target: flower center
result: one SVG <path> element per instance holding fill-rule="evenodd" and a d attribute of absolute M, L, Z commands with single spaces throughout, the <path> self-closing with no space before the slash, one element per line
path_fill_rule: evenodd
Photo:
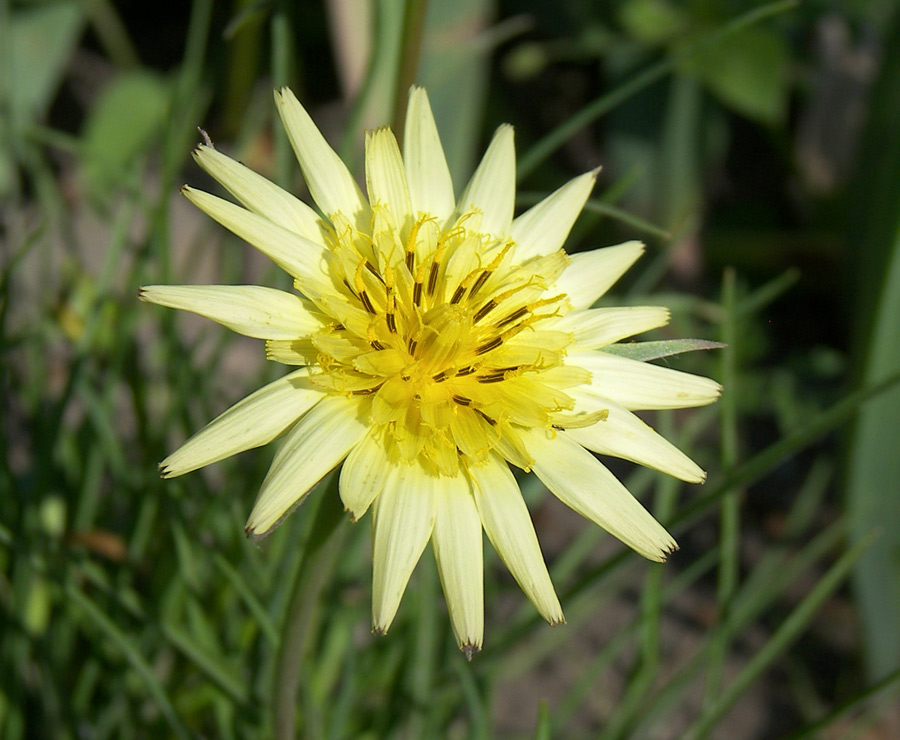
<path fill-rule="evenodd" d="M 559 413 L 575 405 L 563 389 L 589 381 L 585 371 L 564 366 L 565 349 L 572 335 L 544 327 L 565 310 L 565 295 L 547 292 L 569 260 L 562 251 L 515 264 L 515 242 L 499 241 L 479 232 L 480 216 L 470 212 L 445 229 L 427 215 L 398 228 L 384 208 L 375 206 L 370 234 L 358 230 L 339 214 L 332 217 L 327 268 L 336 291 L 315 301 L 333 322 L 311 337 L 312 382 L 330 391 L 365 396 L 366 409 L 392 454 L 409 461 L 422 454 L 444 474 L 455 475 L 460 453 L 479 459 L 495 448 L 508 459 L 527 468 L 530 461 L 516 440 L 515 425 L 555 427 Z"/>

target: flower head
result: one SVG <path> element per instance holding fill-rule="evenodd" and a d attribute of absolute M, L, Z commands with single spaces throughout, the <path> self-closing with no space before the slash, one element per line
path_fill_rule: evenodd
<path fill-rule="evenodd" d="M 576 178 L 514 220 L 515 160 L 512 127 L 501 125 L 461 198 L 456 198 L 426 93 L 411 89 L 402 152 L 388 127 L 368 132 L 366 139 L 366 196 L 289 89 L 275 93 L 276 104 L 320 215 L 295 197 L 206 144 L 194 151 L 195 160 L 243 205 L 186 187 L 183 192 L 193 204 L 267 255 L 294 278 L 295 293 L 254 286 L 151 286 L 140 289 L 143 300 L 198 313 L 245 335 L 265 339 L 267 358 L 299 368 L 252 394 L 218 417 L 159 465 L 164 478 L 175 476 L 284 437 L 249 517 L 247 534 L 261 537 L 275 528 L 327 473 L 340 464 L 339 495 L 353 520 L 373 508 L 373 620 L 376 631 L 388 630 L 413 569 L 429 539 L 432 543 L 456 638 L 467 654 L 480 648 L 483 634 L 482 529 L 538 611 L 552 624 L 564 619 L 511 465 L 535 473 L 559 499 L 648 558 L 663 561 L 676 542 L 591 452 L 625 458 L 695 483 L 705 479 L 701 468 L 632 414 L 633 410 L 689 407 L 713 402 L 721 388 L 709 379 L 604 353 L 606 345 L 668 323 L 668 310 L 658 307 L 590 308 L 641 254 L 637 241 L 568 257 L 561 247 L 595 183 L 594 171 Z"/>

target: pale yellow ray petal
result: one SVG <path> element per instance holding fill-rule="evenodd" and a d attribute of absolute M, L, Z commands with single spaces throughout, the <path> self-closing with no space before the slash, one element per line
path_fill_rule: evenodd
<path fill-rule="evenodd" d="M 578 443 L 597 453 L 622 458 L 655 469 L 691 483 L 702 483 L 706 477 L 705 472 L 684 453 L 660 435 L 633 413 L 611 402 L 583 394 L 576 388 L 569 392 L 576 400 L 576 411 L 590 413 L 600 411 L 606 411 L 606 419 L 590 426 L 568 430 L 567 434 Z"/>
<path fill-rule="evenodd" d="M 385 633 L 391 625 L 412 572 L 433 531 L 435 516 L 436 477 L 428 473 L 417 463 L 398 466 L 391 471 L 383 491 L 376 499 L 373 510 L 373 625 L 376 632 Z"/>
<path fill-rule="evenodd" d="M 369 208 L 364 196 L 343 161 L 331 147 L 306 111 L 289 88 L 285 87 L 275 93 L 275 102 L 290 141 L 301 167 L 305 181 L 315 202 L 327 217 L 339 211 L 359 227 L 364 227 L 368 221 Z"/>
<path fill-rule="evenodd" d="M 410 90 L 407 114 L 405 124 L 403 157 L 408 181 L 413 214 L 424 213 L 437 217 L 441 226 L 451 215 L 455 206 L 455 198 L 451 176 L 427 95 L 424 88 L 413 86 Z"/>
<path fill-rule="evenodd" d="M 213 320 L 236 332 L 250 337 L 268 339 L 294 339 L 306 336 L 322 328 L 323 322 L 310 311 L 299 296 L 278 290 L 259 286 L 154 286 L 142 286 L 138 292 L 138 299 L 172 308 L 189 311 Z"/>
<path fill-rule="evenodd" d="M 394 467 L 389 461 L 384 445 L 383 436 L 376 428 L 370 431 L 350 453 L 343 464 L 340 475 L 339 489 L 342 502 L 354 521 L 361 518 L 375 499 L 384 489 L 389 475 Z"/>
<path fill-rule="evenodd" d="M 477 168 L 458 203 L 457 213 L 461 215 L 474 208 L 482 212 L 481 231 L 493 235 L 498 238 L 508 234 L 512 221 L 515 197 L 515 157 L 513 128 L 505 123 L 497 129 L 487 151 Z"/>
<path fill-rule="evenodd" d="M 475 502 L 486 533 L 493 546 L 519 585 L 541 615 L 551 624 L 557 624 L 565 621 L 561 607 L 546 567 L 532 522 L 518 485 L 506 462 L 492 454 L 484 465 L 469 465 L 468 472 L 472 480 Z"/>
<path fill-rule="evenodd" d="M 262 537 L 272 531 L 305 497 L 316 484 L 343 459 L 365 434 L 367 427 L 359 418 L 359 399 L 340 396 L 326 396 L 304 416 L 284 439 L 263 482 L 246 526 L 247 535 Z"/>
<path fill-rule="evenodd" d="M 543 430 L 530 429 L 522 431 L 522 438 L 529 452 L 535 458 L 534 471 L 551 492 L 576 512 L 599 525 L 636 551 L 649 559 L 661 562 L 678 547 L 673 538 L 612 474 L 588 451 L 560 430 L 551 439 Z"/>
<path fill-rule="evenodd" d="M 194 205 L 239 237 L 258 249 L 291 275 L 324 287 L 328 285 L 323 269 L 324 246 L 303 237 L 278 225 L 264 217 L 214 195 L 185 186 L 181 191 Z"/>
<path fill-rule="evenodd" d="M 514 220 L 509 234 L 517 242 L 516 259 L 522 261 L 535 256 L 545 255 L 562 248 L 572 228 L 595 184 L 598 170 L 594 170 L 573 179 Z"/>
<path fill-rule="evenodd" d="M 587 369 L 592 375 L 590 385 L 582 390 L 601 399 L 608 399 L 630 410 L 642 410 L 684 408 L 706 405 L 715 401 L 721 393 L 721 386 L 712 379 L 597 351 L 570 352 L 566 363 Z"/>
<path fill-rule="evenodd" d="M 282 188 L 247 167 L 210 146 L 200 145 L 193 152 L 194 159 L 200 166 L 223 186 L 248 209 L 271 220 L 278 225 L 315 242 L 323 242 L 319 217 L 313 209 Z"/>
<path fill-rule="evenodd" d="M 666 325 L 670 318 L 669 309 L 662 307 L 610 307 L 571 312 L 551 326 L 555 330 L 572 332 L 573 342 L 569 351 L 596 349 L 632 336 Z"/>
<path fill-rule="evenodd" d="M 452 627 L 458 644 L 469 658 L 482 647 L 484 626 L 483 573 L 482 532 L 481 522 L 473 498 L 468 479 L 461 472 L 455 478 L 441 477 L 438 481 L 435 500 L 436 514 L 432 538 L 432 544 L 449 612 Z"/>
<path fill-rule="evenodd" d="M 307 378 L 307 369 L 303 368 L 264 386 L 230 408 L 189 439 L 177 450 L 159 464 L 161 476 L 167 478 L 179 476 L 244 451 L 267 444 L 283 434 L 325 395 L 310 384 Z"/>
<path fill-rule="evenodd" d="M 571 262 L 548 292 L 551 296 L 562 292 L 566 293 L 572 306 L 577 309 L 589 308 L 631 267 L 644 251 L 644 245 L 637 241 L 630 241 L 619 245 L 578 253 L 571 256 Z"/>
<path fill-rule="evenodd" d="M 386 126 L 373 131 L 367 131 L 365 147 L 367 191 L 372 208 L 378 205 L 387 209 L 394 227 L 399 230 L 410 227 L 412 220 L 410 196 L 404 166 L 397 141 L 392 131 Z"/>

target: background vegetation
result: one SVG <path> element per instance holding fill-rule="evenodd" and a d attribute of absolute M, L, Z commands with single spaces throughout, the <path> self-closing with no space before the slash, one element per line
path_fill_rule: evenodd
<path fill-rule="evenodd" d="M 677 738 L 900 737 L 900 530 L 897 513 L 900 340 L 900 14 L 890 0 L 756 4 L 742 0 L 306 1 L 114 3 L 110 0 L 2 1 L 0 5 L 0 376 L 3 394 L 0 469 L 0 734 L 5 738 Z M 281 369 L 265 364 L 260 346 L 215 326 L 136 302 L 141 283 L 259 282 L 287 287 L 285 277 L 181 201 L 181 182 L 210 186 L 188 156 L 202 124 L 219 147 L 298 193 L 303 187 L 283 135 L 273 123 L 272 87 L 289 83 L 358 172 L 363 128 L 397 120 L 411 81 L 427 85 L 458 187 L 463 183 L 497 123 L 516 125 L 523 208 L 580 172 L 603 164 L 602 182 L 568 245 L 572 251 L 634 238 L 647 240 L 649 253 L 616 291 L 616 302 L 660 302 L 673 308 L 673 326 L 655 337 L 695 336 L 726 341 L 728 349 L 667 359 L 671 366 L 720 378 L 726 389 L 719 405 L 652 420 L 711 472 L 705 487 L 688 486 L 630 465 L 611 465 L 672 529 L 683 547 L 665 566 L 648 564 L 550 500 L 534 481 L 522 481 L 569 623 L 553 630 L 541 622 L 493 555 L 486 560 L 487 639 L 484 652 L 468 664 L 453 643 L 431 558 L 423 557 L 389 636 L 370 635 L 369 526 L 344 526 L 338 542 L 317 542 L 314 521 L 329 514 L 327 484 L 261 546 L 245 540 L 242 525 L 274 450 L 258 450 L 173 481 L 159 481 L 155 465 L 190 433 Z M 293 661 L 288 605 L 296 582 L 310 591 L 309 636 Z M 318 547 L 332 570 L 311 573 L 303 557 Z"/>

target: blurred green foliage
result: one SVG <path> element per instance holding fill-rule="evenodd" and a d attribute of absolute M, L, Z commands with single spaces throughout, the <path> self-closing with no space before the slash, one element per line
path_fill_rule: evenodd
<path fill-rule="evenodd" d="M 492 554 L 486 561 L 486 651 L 467 664 L 450 635 L 433 563 L 423 558 L 388 637 L 369 635 L 368 526 L 348 526 L 302 643 L 296 704 L 298 736 L 320 738 L 811 737 L 823 732 L 898 732 L 897 608 L 887 584 L 900 584 L 891 519 L 896 492 L 896 394 L 898 218 L 897 17 L 893 2 L 774 3 L 650 0 L 531 2 L 196 2 L 164 8 L 110 2 L 0 2 L 0 377 L 4 409 L 0 429 L 0 734 L 5 738 L 269 737 L 287 699 L 277 699 L 293 600 L 328 484 L 259 547 L 243 538 L 243 522 L 274 451 L 257 450 L 178 480 L 161 482 L 154 467 L 170 450 L 229 404 L 277 373 L 257 346 L 214 327 L 137 304 L 135 288 L 147 282 L 285 282 L 283 278 L 177 199 L 182 179 L 208 186 L 188 156 L 200 124 L 228 154 L 302 192 L 296 166 L 272 120 L 271 87 L 290 82 L 349 160 L 358 165 L 363 128 L 393 119 L 411 78 L 427 85 L 457 184 L 463 182 L 496 123 L 514 122 L 521 160 L 522 207 L 582 171 L 604 164 L 601 184 L 569 241 L 573 251 L 643 235 L 649 252 L 614 300 L 671 306 L 672 327 L 622 352 L 649 352 L 674 367 L 719 377 L 727 389 L 721 405 L 653 421 L 711 472 L 701 490 L 625 465 L 614 469 L 671 526 L 683 549 L 665 568 L 639 562 L 587 524 L 574 529 L 531 480 L 522 480 L 569 622 L 554 630 L 541 623 Z M 728 349 L 675 356 L 672 337 L 722 339 Z M 843 472 L 840 434 L 862 409 Z M 856 565 L 859 601 L 840 587 Z M 871 545 L 873 523 L 887 531 Z"/>

